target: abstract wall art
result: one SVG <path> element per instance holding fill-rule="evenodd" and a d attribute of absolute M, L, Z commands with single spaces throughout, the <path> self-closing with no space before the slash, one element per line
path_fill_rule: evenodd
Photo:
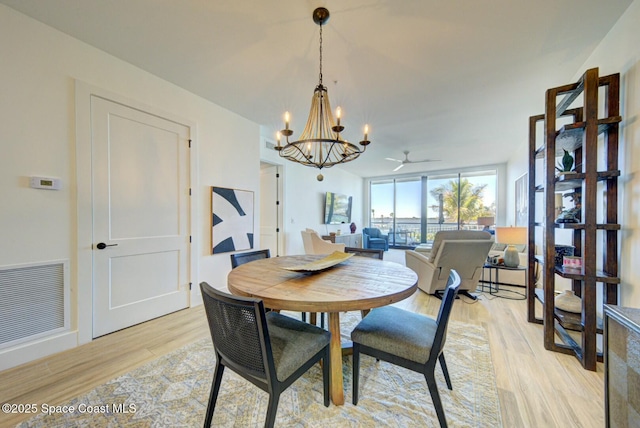
<path fill-rule="evenodd" d="M 254 226 L 254 193 L 250 191 L 217 187 L 212 187 L 212 254 L 245 250 L 253 248 Z"/>

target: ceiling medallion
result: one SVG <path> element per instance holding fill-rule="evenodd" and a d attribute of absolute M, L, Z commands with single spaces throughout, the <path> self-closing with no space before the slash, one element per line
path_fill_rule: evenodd
<path fill-rule="evenodd" d="M 328 22 L 330 15 L 328 9 L 320 7 L 313 11 L 313 21 L 320 27 L 319 58 L 319 82 L 314 91 L 311 104 L 311 108 L 306 125 L 298 140 L 294 141 L 288 141 L 293 132 L 289 127 L 290 123 L 290 112 L 285 112 L 285 129 L 278 132 L 276 149 L 281 157 L 300 164 L 320 169 L 327 168 L 354 160 L 362 154 L 370 143 L 368 139 L 368 124 L 364 128 L 364 138 L 359 143 L 360 147 L 341 138 L 341 134 L 345 127 L 341 125 L 341 107 L 336 108 L 336 121 L 334 119 L 330 105 L 327 89 L 323 84 L 322 67 L 322 26 Z M 281 136 L 285 137 L 286 144 L 281 146 Z M 321 173 L 317 176 L 318 181 L 323 181 L 323 177 Z"/>

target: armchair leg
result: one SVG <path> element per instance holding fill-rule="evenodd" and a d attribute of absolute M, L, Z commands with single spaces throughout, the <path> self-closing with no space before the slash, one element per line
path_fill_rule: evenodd
<path fill-rule="evenodd" d="M 467 290 L 462 290 L 457 294 L 462 295 L 463 295 L 473 300 L 477 300 L 478 297 L 474 295 L 473 295 Z"/>

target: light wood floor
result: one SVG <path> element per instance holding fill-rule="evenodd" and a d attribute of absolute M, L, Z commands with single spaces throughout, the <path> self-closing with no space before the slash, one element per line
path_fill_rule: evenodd
<path fill-rule="evenodd" d="M 542 326 L 527 323 L 525 301 L 505 300 L 483 294 L 475 303 L 464 297 L 455 302 L 452 319 L 463 322 L 484 324 L 488 331 L 504 427 L 604 427 L 603 368 L 599 363 L 597 373 L 584 370 L 576 359 L 567 355 L 546 351 L 543 346 Z M 83 393 L 106 381 L 196 340 L 210 337 L 202 306 L 177 312 L 103 337 L 84 346 L 11 369 L 0 373 L 0 403 L 36 403 L 59 404 Z M 440 301 L 419 291 L 413 296 L 397 305 L 418 312 L 436 316 Z M 0 412 L 0 427 L 13 426 L 31 415 L 8 415 Z"/>

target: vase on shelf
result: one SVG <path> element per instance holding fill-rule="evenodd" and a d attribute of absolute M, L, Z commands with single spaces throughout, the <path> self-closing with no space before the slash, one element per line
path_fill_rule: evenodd
<path fill-rule="evenodd" d="M 350 224 L 350 228 L 351 234 L 354 234 L 356 230 L 357 227 L 356 226 L 354 222 L 353 222 Z"/>
<path fill-rule="evenodd" d="M 582 302 L 580 297 L 576 296 L 572 290 L 565 290 L 560 294 L 555 297 L 555 306 L 559 309 L 567 312 L 576 313 L 582 313 Z"/>
<path fill-rule="evenodd" d="M 555 258 L 554 256 L 555 265 L 559 266 L 563 266 L 563 257 L 568 256 L 574 256 L 575 247 L 571 245 L 555 245 Z"/>

